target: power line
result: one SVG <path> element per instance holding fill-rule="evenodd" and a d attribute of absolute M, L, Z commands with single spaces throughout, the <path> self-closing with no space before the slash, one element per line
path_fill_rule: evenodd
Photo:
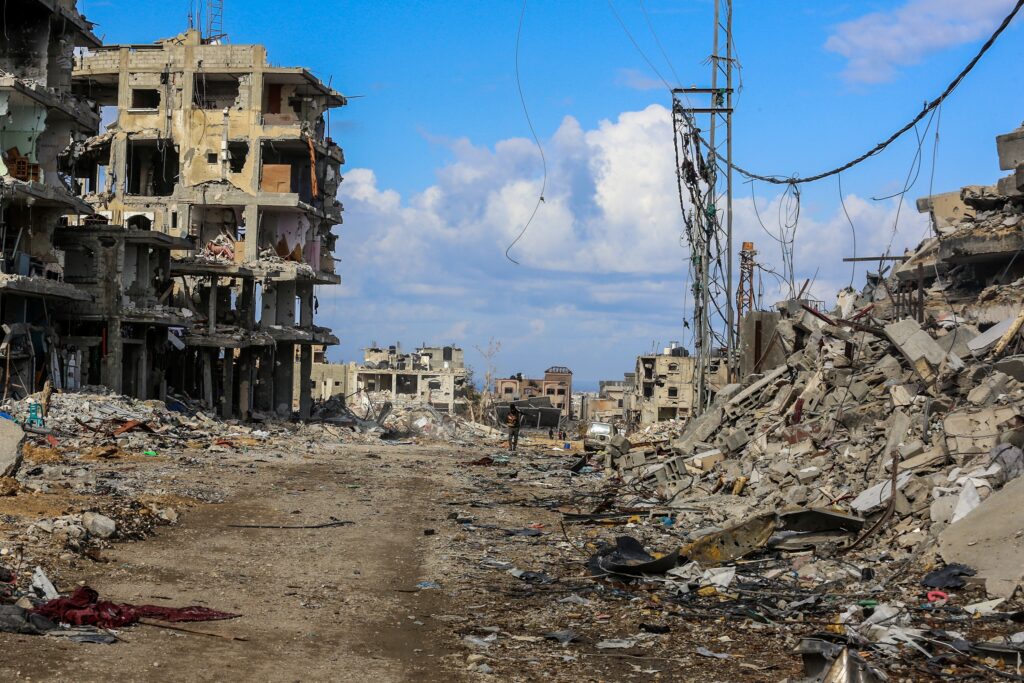
<path fill-rule="evenodd" d="M 662 56 L 669 67 L 678 85 L 682 85 L 682 81 L 661 42 L 658 35 L 655 30 L 643 0 L 639 0 L 639 4 L 645 18 L 649 30 Z"/>
<path fill-rule="evenodd" d="M 523 228 L 513 241 L 506 248 L 505 255 L 508 260 L 517 265 L 520 264 L 510 254 L 511 249 L 521 240 L 532 223 L 544 199 L 548 174 L 546 159 L 542 145 L 532 122 L 527 106 L 522 87 L 520 75 L 520 46 L 522 29 L 526 10 L 527 2 L 523 0 L 516 37 L 515 54 L 515 73 L 518 92 L 524 114 L 530 130 L 540 154 L 543 168 L 543 175 L 542 186 L 536 203 L 533 210 Z"/>
<path fill-rule="evenodd" d="M 1000 24 L 974 57 L 938 97 L 926 104 L 922 111 L 908 123 L 894 133 L 889 138 L 857 157 L 839 167 L 804 178 L 796 176 L 788 178 L 756 174 L 732 163 L 732 168 L 747 177 L 775 184 L 799 184 L 812 182 L 835 175 L 851 168 L 884 150 L 896 140 L 913 128 L 940 105 L 953 92 L 987 52 L 1024 6 L 1024 0 L 1017 0 L 1016 5 Z"/>
<path fill-rule="evenodd" d="M 647 64 L 662 82 L 667 90 L 672 90 L 672 87 L 663 76 L 643 50 L 633 36 L 617 11 L 612 0 L 607 0 L 607 4 L 621 27 L 634 47 Z"/>

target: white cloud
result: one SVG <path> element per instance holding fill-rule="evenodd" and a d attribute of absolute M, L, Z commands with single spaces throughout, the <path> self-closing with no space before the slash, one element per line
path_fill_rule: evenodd
<path fill-rule="evenodd" d="M 899 68 L 916 64 L 929 54 L 986 37 L 1015 4 L 1012 0 L 909 0 L 896 9 L 869 13 L 856 19 L 839 24 L 825 42 L 825 48 L 846 58 L 847 63 L 842 75 L 848 81 L 862 83 L 879 83 L 893 80 Z"/>
<path fill-rule="evenodd" d="M 550 173 L 544 202 L 533 225 L 512 252 L 523 266 L 509 264 L 503 253 L 532 210 L 541 183 L 538 151 L 529 140 L 514 137 L 485 148 L 463 139 L 443 141 L 452 154 L 452 162 L 438 170 L 436 183 L 407 197 L 383 187 L 371 169 L 349 169 L 340 194 L 347 210 L 338 250 L 349 296 L 331 296 L 330 287 L 319 288 L 322 317 L 339 330 L 348 358 L 370 340 L 440 343 L 455 341 L 470 349 L 492 337 L 503 343 L 499 372 L 539 372 L 551 364 L 575 365 L 591 380 L 611 366 L 629 370 L 637 353 L 672 340 L 687 341 L 682 322 L 688 317 L 687 250 L 680 244 L 681 220 L 674 170 L 670 113 L 664 106 L 654 105 L 584 129 L 570 116 L 544 144 Z M 815 277 L 811 292 L 828 302 L 849 282 L 851 269 L 841 259 L 854 253 L 850 228 L 836 198 L 827 206 L 804 206 L 796 239 L 796 282 Z M 858 231 L 857 254 L 880 254 L 886 250 L 895 220 L 897 200 L 876 202 L 848 194 L 846 204 Z M 750 196 L 734 199 L 735 243 L 755 241 L 762 262 L 780 268 L 779 248 L 758 223 Z M 893 241 L 894 251 L 920 240 L 924 219 L 905 203 L 900 214 L 900 231 Z M 782 189 L 758 184 L 758 207 L 769 231 L 777 231 Z M 764 276 L 764 301 L 769 304 L 785 296 L 787 288 Z M 862 284 L 865 264 L 856 273 L 854 285 Z"/>
<path fill-rule="evenodd" d="M 446 330 L 439 335 L 442 342 L 453 341 L 461 341 L 466 339 L 470 323 L 467 321 L 462 320 L 454 323 Z"/>

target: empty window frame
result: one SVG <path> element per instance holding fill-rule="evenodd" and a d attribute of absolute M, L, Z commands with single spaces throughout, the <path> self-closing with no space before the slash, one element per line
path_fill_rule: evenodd
<path fill-rule="evenodd" d="M 168 196 L 172 194 L 179 177 L 179 158 L 177 148 L 168 141 L 139 141 L 129 140 L 129 147 L 127 177 L 127 194 L 147 196 Z"/>
<path fill-rule="evenodd" d="M 133 89 L 131 93 L 132 96 L 131 109 L 155 110 L 160 108 L 161 97 L 160 91 L 156 89 Z"/>
<path fill-rule="evenodd" d="M 211 74 L 199 72 L 194 75 L 193 102 L 196 108 L 208 110 L 217 110 L 235 107 L 239 96 L 239 82 L 236 77 L 228 74 Z"/>

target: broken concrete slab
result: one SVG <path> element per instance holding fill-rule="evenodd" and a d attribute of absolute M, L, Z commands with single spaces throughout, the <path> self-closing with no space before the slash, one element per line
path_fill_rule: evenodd
<path fill-rule="evenodd" d="M 915 320 L 909 318 L 886 325 L 884 329 L 886 335 L 910 364 L 925 381 L 930 382 L 935 380 L 940 370 L 947 366 L 953 370 L 962 369 L 963 365 L 960 359 L 944 350 Z"/>
<path fill-rule="evenodd" d="M 974 356 L 979 357 L 985 355 L 1013 325 L 1017 316 L 1014 315 L 1005 319 L 1001 322 L 993 326 L 981 333 L 967 344 Z"/>
<path fill-rule="evenodd" d="M 20 467 L 22 456 L 21 445 L 25 435 L 24 431 L 20 425 L 12 420 L 0 418 L 0 477 L 14 477 Z"/>
<path fill-rule="evenodd" d="M 857 512 L 863 514 L 876 510 L 888 501 L 891 496 L 891 481 L 887 480 L 862 491 L 851 503 L 851 508 Z M 897 476 L 896 487 L 897 492 L 905 487 L 913 476 L 912 472 L 902 472 Z"/>
<path fill-rule="evenodd" d="M 994 402 L 999 396 L 1007 391 L 1010 378 L 1005 374 L 998 371 L 994 371 L 980 384 L 973 388 L 967 395 L 967 400 L 974 405 L 982 405 Z"/>
<path fill-rule="evenodd" d="M 939 536 L 939 553 L 947 563 L 959 562 L 970 566 L 977 570 L 977 576 L 985 581 L 986 592 L 992 597 L 1010 598 L 1024 578 L 1024 535 L 1019 533 L 1024 527 L 1024 506 L 1020 505 L 1024 497 L 1024 478 L 1018 477 L 990 496 L 965 517 L 947 527 Z"/>

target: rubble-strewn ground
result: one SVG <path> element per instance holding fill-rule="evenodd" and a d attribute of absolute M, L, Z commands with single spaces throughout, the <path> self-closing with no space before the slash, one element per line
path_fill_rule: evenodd
<path fill-rule="evenodd" d="M 957 607 L 984 599 L 978 586 L 949 591 L 951 609 L 929 607 L 917 567 L 896 566 L 884 557 L 850 560 L 852 566 L 877 570 L 877 578 L 799 576 L 791 557 L 770 551 L 736 563 L 738 576 L 729 587 L 683 593 L 685 581 L 668 577 L 632 583 L 628 577 L 594 576 L 585 564 L 600 544 L 630 534 L 659 552 L 676 549 L 688 530 L 669 527 L 658 505 L 630 514 L 631 488 L 588 467 L 574 475 L 567 468 L 577 456 L 538 445 L 511 456 L 493 444 L 396 443 L 349 433 L 338 439 L 311 425 L 241 446 L 220 445 L 186 448 L 155 457 L 132 455 L 64 463 L 22 479 L 39 489 L 0 499 L 0 563 L 28 574 L 39 563 L 64 593 L 83 581 L 113 601 L 178 606 L 194 604 L 243 615 L 234 620 L 176 625 L 217 638 L 141 624 L 116 631 L 123 641 L 112 645 L 80 644 L 46 636 L 0 634 L 0 680 L 296 680 L 557 680 L 773 681 L 798 679 L 803 666 L 793 650 L 801 636 L 834 629 L 841 613 L 865 600 L 903 604 L 917 626 L 956 630 L 972 641 L 1016 629 L 1002 621 L 965 618 Z M 88 539 L 72 550 L 66 530 L 40 531 L 39 520 L 70 518 L 91 507 L 110 514 L 134 541 Z M 894 673 L 892 680 L 933 680 L 941 673 L 991 681 L 954 657 L 938 661 L 930 673 L 918 652 L 887 657 L 866 648 L 867 659 Z M 581 524 L 570 512 L 599 509 L 608 500 L 609 519 Z M 353 523 L 314 529 L 239 528 L 231 525 L 302 526 L 334 521 Z M 79 494 L 75 478 L 106 486 L 94 495 Z M 553 638 L 566 632 L 574 639 L 564 646 Z"/>

